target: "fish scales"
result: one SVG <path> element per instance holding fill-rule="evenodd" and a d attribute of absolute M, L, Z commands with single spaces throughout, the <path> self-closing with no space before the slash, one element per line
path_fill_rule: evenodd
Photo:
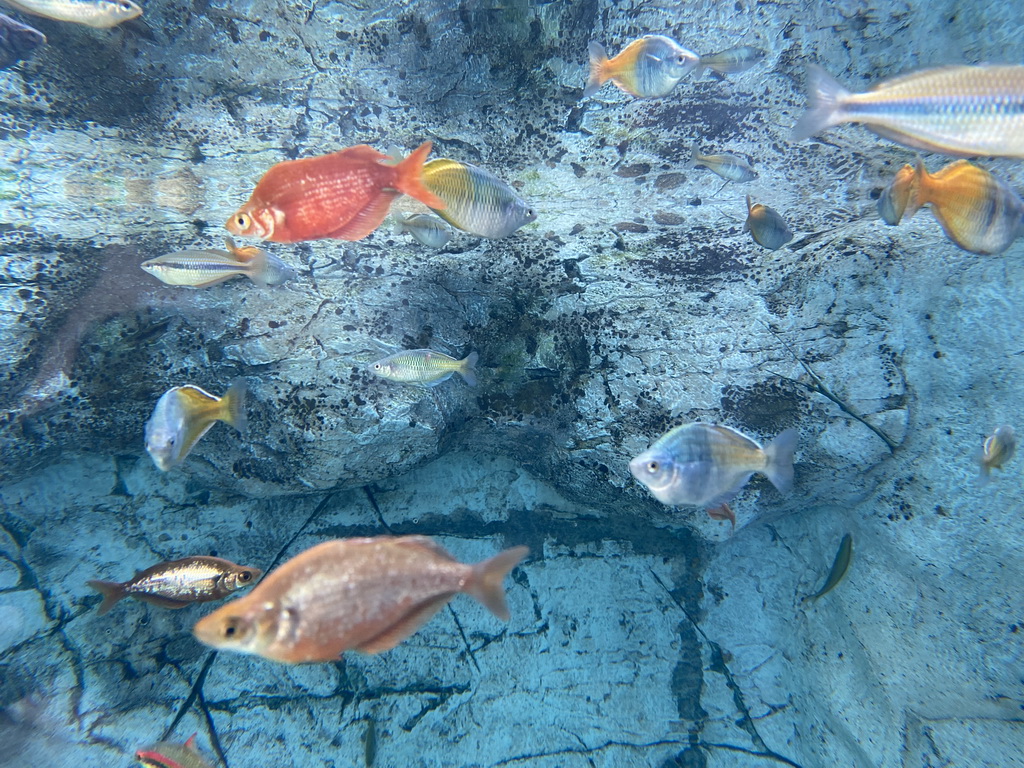
<path fill-rule="evenodd" d="M 446 203 L 445 209 L 434 209 L 436 213 L 453 226 L 475 235 L 494 239 L 508 236 L 519 228 L 536 219 L 536 214 L 528 205 L 510 186 L 489 172 L 479 167 L 445 158 L 429 161 L 424 167 L 423 178 L 424 185 Z"/>

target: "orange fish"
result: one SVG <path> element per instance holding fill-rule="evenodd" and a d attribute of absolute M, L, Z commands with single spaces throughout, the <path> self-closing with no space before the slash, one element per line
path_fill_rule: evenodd
<path fill-rule="evenodd" d="M 660 35 L 647 35 L 631 43 L 617 55 L 609 59 L 603 46 L 595 41 L 589 44 L 590 76 L 581 98 L 586 98 L 595 94 L 606 81 L 610 80 L 623 91 L 642 98 L 666 96 L 685 74 L 692 70 L 699 62 L 699 56 L 681 46 L 670 38 Z"/>
<path fill-rule="evenodd" d="M 527 547 L 514 547 L 474 566 L 461 563 L 425 536 L 382 537 L 331 540 L 304 551 L 272 572 L 251 593 L 226 605 L 196 623 L 193 632 L 200 641 L 215 648 L 257 655 L 287 663 L 334 661 L 350 648 L 370 654 L 389 650 L 419 629 L 459 591 L 472 595 L 504 621 L 510 618 L 502 586 L 503 579 L 528 553 Z"/>
<path fill-rule="evenodd" d="M 347 240 L 361 240 L 379 227 L 387 214 L 392 200 L 402 194 L 409 194 L 433 209 L 445 209 L 445 203 L 422 184 L 422 167 L 433 145 L 427 140 L 401 163 L 393 165 L 384 164 L 391 158 L 366 145 L 352 147 L 324 156 L 287 161 L 276 164 L 263 175 L 247 203 L 227 221 L 226 228 L 234 235 L 259 237 L 266 240 L 288 243 L 328 238 Z"/>
<path fill-rule="evenodd" d="M 908 216 L 925 204 L 931 204 L 933 213 L 949 239 L 964 250 L 981 254 L 999 254 L 1006 250 L 1024 229 L 1024 201 L 1010 188 L 991 174 L 965 160 L 959 160 L 946 166 L 935 174 L 929 174 L 920 160 L 917 167 L 917 191 L 907 207 Z"/>
<path fill-rule="evenodd" d="M 888 225 L 893 226 L 899 224 L 909 203 L 916 197 L 917 175 L 914 167 L 906 163 L 895 175 L 889 186 L 883 190 L 877 202 L 877 206 L 880 216 Z"/>

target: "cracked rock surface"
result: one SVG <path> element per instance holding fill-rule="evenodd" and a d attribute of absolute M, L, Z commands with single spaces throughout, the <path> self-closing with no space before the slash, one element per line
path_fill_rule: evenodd
<path fill-rule="evenodd" d="M 949 62 L 1002 62 L 1017 43 L 1012 3 L 975 12 L 954 0 L 926 4 L 606 3 L 270 2 L 176 4 L 148 2 L 144 24 L 103 32 L 38 20 L 49 44 L 0 79 L 0 545 L 0 742 L 16 745 L 0 766 L 123 763 L 140 744 L 199 731 L 203 751 L 230 765 L 616 766 L 1019 765 L 1024 670 L 1019 463 L 981 487 L 973 457 L 996 424 L 1023 425 L 1022 244 L 997 257 L 978 257 L 951 246 L 927 210 L 891 229 L 876 217 L 874 197 L 912 153 L 849 125 L 796 145 L 787 134 L 805 105 L 803 63 L 815 60 L 855 91 L 906 70 Z M 507 582 L 512 621 L 506 626 L 465 597 L 389 654 L 297 669 L 201 648 L 188 631 L 204 608 L 167 612 L 128 600 L 100 618 L 87 579 L 128 579 L 136 569 L 186 554 L 216 554 L 263 568 L 327 538 L 392 532 L 433 535 L 465 562 L 523 543 L 532 554 Z M 267 291 L 238 280 L 198 292 L 162 286 L 136 268 L 145 259 L 185 248 L 220 247 L 224 223 L 271 164 L 358 144 L 409 149 L 430 138 L 435 154 L 483 166 L 515 186 L 538 212 L 538 220 L 503 241 L 460 236 L 433 252 L 383 227 L 366 240 L 266 246 L 300 272 L 295 282 Z M 792 426 L 800 431 L 795 490 L 783 497 L 757 477 L 736 500 L 737 532 L 695 509 L 665 509 L 630 477 L 627 461 L 674 425 L 693 418 L 727 424 L 763 441 Z M 686 77 L 665 99 L 635 101 L 610 86 L 580 103 L 589 40 L 615 51 L 643 33 L 667 33 L 701 54 L 749 43 L 769 52 L 758 67 L 727 79 Z M 142 427 L 163 390 L 188 382 L 220 395 L 238 375 L 249 382 L 247 434 L 217 424 L 178 470 L 160 474 L 142 448 Z M 427 391 L 372 378 L 365 365 L 402 347 L 481 354 L 477 389 L 454 380 Z M 797 237 L 778 252 L 758 248 L 742 230 L 746 193 L 782 213 Z M 692 149 L 748 155 L 760 178 L 726 187 L 708 171 L 685 167 Z M 837 588 L 813 604 L 842 536 L 854 535 L 854 565 Z M 981 163 L 1020 192 L 1024 187 L 1019 161 Z"/>

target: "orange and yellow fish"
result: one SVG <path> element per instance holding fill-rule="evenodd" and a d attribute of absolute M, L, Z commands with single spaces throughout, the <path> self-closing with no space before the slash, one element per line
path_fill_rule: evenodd
<path fill-rule="evenodd" d="M 324 156 L 287 161 L 276 164 L 261 178 L 248 202 L 227 221 L 226 228 L 235 235 L 252 236 L 276 242 L 290 243 L 329 238 L 354 241 L 362 239 L 378 228 L 386 216 L 392 201 L 401 194 L 408 194 L 434 209 L 445 209 L 444 201 L 425 187 L 422 178 L 423 165 L 433 145 L 428 140 L 398 164 L 389 164 L 390 157 L 366 145 L 358 145 Z"/>
<path fill-rule="evenodd" d="M 905 164 L 895 175 L 892 181 L 882 192 L 877 203 L 877 208 L 882 219 L 889 225 L 893 226 L 899 224 L 909 204 L 916 194 L 917 176 L 914 166 Z"/>
<path fill-rule="evenodd" d="M 242 433 L 245 428 L 245 379 L 240 379 L 233 383 L 224 396 L 219 398 L 193 385 L 186 385 L 172 388 L 162 395 L 145 427 L 145 437 L 146 449 L 159 469 L 167 471 L 182 463 L 195 445 L 217 421 L 225 421 Z"/>
<path fill-rule="evenodd" d="M 168 742 L 159 742 L 151 746 L 140 749 L 136 752 L 135 759 L 146 768 L 213 768 L 201 755 L 196 744 L 196 734 L 194 734 L 183 744 Z"/>
<path fill-rule="evenodd" d="M 603 46 L 597 42 L 589 43 L 590 73 L 582 98 L 592 97 L 609 79 L 622 90 L 634 96 L 648 98 L 664 96 L 670 92 L 684 75 L 696 67 L 699 61 L 698 55 L 682 47 L 672 39 L 661 35 L 647 35 L 631 43 L 616 56 L 609 59 Z"/>

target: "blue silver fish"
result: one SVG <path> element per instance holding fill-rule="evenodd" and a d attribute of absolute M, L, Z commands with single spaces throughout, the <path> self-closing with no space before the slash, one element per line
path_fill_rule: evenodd
<path fill-rule="evenodd" d="M 209 287 L 236 277 L 245 276 L 261 287 L 280 285 L 295 277 L 295 270 L 275 256 L 253 246 L 237 247 L 229 236 L 225 240 L 228 251 L 212 250 L 189 250 L 172 253 L 144 262 L 140 267 L 166 284 L 199 288 Z"/>
<path fill-rule="evenodd" d="M 172 388 L 162 395 L 145 427 L 146 449 L 159 469 L 167 471 L 183 462 L 194 446 L 218 420 L 228 422 L 240 432 L 245 430 L 245 382 L 243 378 L 233 383 L 224 396 L 219 398 L 193 385 L 186 385 Z"/>
<path fill-rule="evenodd" d="M 434 215 L 420 213 L 405 217 L 397 213 L 395 223 L 395 234 L 408 233 L 421 244 L 427 247 L 437 249 L 443 248 L 452 238 L 452 230 L 448 224 Z"/>

